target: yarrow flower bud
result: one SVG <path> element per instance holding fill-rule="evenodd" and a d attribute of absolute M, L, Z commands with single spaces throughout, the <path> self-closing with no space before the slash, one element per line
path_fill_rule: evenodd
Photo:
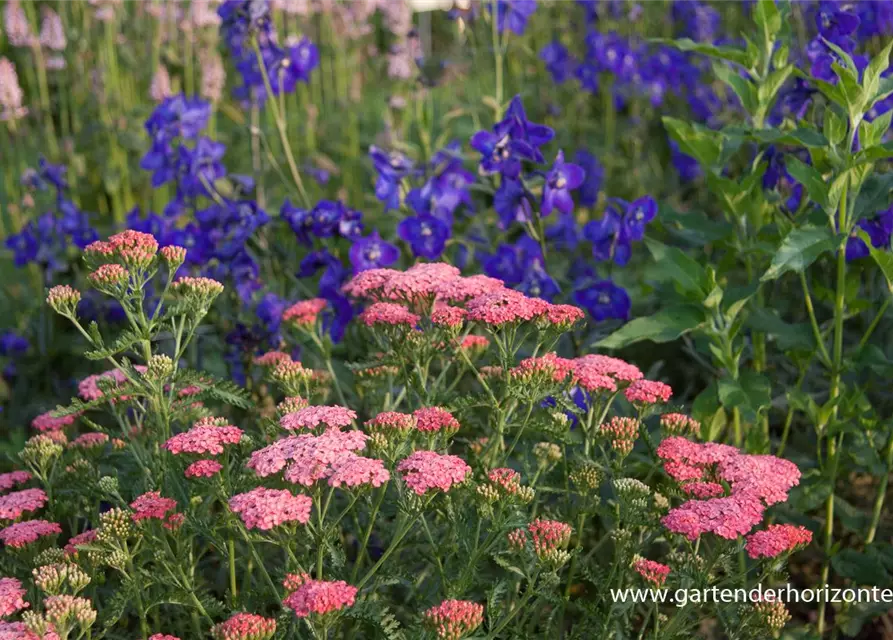
<path fill-rule="evenodd" d="M 82 634 L 93 625 L 97 617 L 97 613 L 89 599 L 67 595 L 48 596 L 44 601 L 45 618 L 58 630 L 56 631 L 66 638 L 72 629 L 79 628 Z"/>
<path fill-rule="evenodd" d="M 168 245 L 160 249 L 160 253 L 162 257 L 167 264 L 170 270 L 174 271 L 185 262 L 187 255 L 187 250 L 185 247 L 174 245 Z"/>
<path fill-rule="evenodd" d="M 541 442 L 534 445 L 533 452 L 538 461 L 538 465 L 543 468 L 553 465 L 560 461 L 563 456 L 561 448 L 556 443 Z"/>
<path fill-rule="evenodd" d="M 755 603 L 753 607 L 760 621 L 769 631 L 775 638 L 791 618 L 791 616 L 783 602 L 777 601 L 766 601 Z"/>
<path fill-rule="evenodd" d="M 318 298 L 301 301 L 296 303 L 284 311 L 281 318 L 283 322 L 288 323 L 296 327 L 307 329 L 315 325 L 317 319 L 320 313 L 328 306 L 328 302 L 324 299 Z"/>
<path fill-rule="evenodd" d="M 46 301 L 51 308 L 58 314 L 68 317 L 73 317 L 76 313 L 76 309 L 81 298 L 81 293 L 75 289 L 67 285 L 58 285 L 51 288 L 48 293 Z"/>
<path fill-rule="evenodd" d="M 204 313 L 216 297 L 222 293 L 224 289 L 224 285 L 217 281 L 206 277 L 189 277 L 185 276 L 177 279 L 172 286 L 172 290 L 176 293 L 186 298 L 187 302 L 197 305 L 203 313 Z"/>
<path fill-rule="evenodd" d="M 98 488 L 104 493 L 112 495 L 119 493 L 119 482 L 117 477 L 111 476 L 102 476 L 98 482 Z"/>
<path fill-rule="evenodd" d="M 117 542 L 128 538 L 133 535 L 134 530 L 132 518 L 132 512 L 119 508 L 113 508 L 99 515 L 99 525 L 96 530 L 95 537 L 96 541 L 102 543 Z"/>
<path fill-rule="evenodd" d="M 41 468 L 47 465 L 53 459 L 63 454 L 64 448 L 57 438 L 52 437 L 50 434 L 62 432 L 47 432 L 47 433 L 35 435 L 26 442 L 24 447 L 19 454 L 20 458 L 28 465 L 37 468 Z"/>
<path fill-rule="evenodd" d="M 286 398 L 277 405 L 277 411 L 280 417 L 292 413 L 294 413 L 309 406 L 309 401 L 299 396 L 291 396 Z"/>
<path fill-rule="evenodd" d="M 210 631 L 214 640 L 270 640 L 275 633 L 277 627 L 276 620 L 249 613 L 237 613 L 226 621 L 213 626 Z"/>
<path fill-rule="evenodd" d="M 49 595 L 58 595 L 62 593 L 63 588 L 67 585 L 75 594 L 85 588 L 91 581 L 89 576 L 75 564 L 67 563 L 57 563 L 38 567 L 32 571 L 35 585 Z"/>
<path fill-rule="evenodd" d="M 313 375 L 313 371 L 309 369 L 304 368 L 300 362 L 296 362 L 290 360 L 282 360 L 276 365 L 271 374 L 272 379 L 290 390 L 293 389 L 298 385 L 304 385 L 308 383 Z"/>
<path fill-rule="evenodd" d="M 632 567 L 638 573 L 650 584 L 655 588 L 663 586 L 670 571 L 670 567 L 660 563 L 637 556 L 633 561 Z"/>
<path fill-rule="evenodd" d="M 540 559 L 556 568 L 560 567 L 568 561 L 570 556 L 566 549 L 570 541 L 572 530 L 571 526 L 563 522 L 543 519 L 536 519 L 528 525 L 527 529 L 531 537 L 535 553 Z"/>
<path fill-rule="evenodd" d="M 380 413 L 372 419 L 364 423 L 366 427 L 372 434 L 379 433 L 388 438 L 404 438 L 415 426 L 416 422 L 414 416 L 402 413 L 392 411 Z"/>
<path fill-rule="evenodd" d="M 660 419 L 660 426 L 668 435 L 690 435 L 697 436 L 700 432 L 700 423 L 692 418 L 683 414 L 675 413 L 663 414 Z"/>
<path fill-rule="evenodd" d="M 577 487 L 581 494 L 587 494 L 597 490 L 600 487 L 603 476 L 602 470 L 594 463 L 588 462 L 579 466 L 570 474 L 569 478 Z"/>
<path fill-rule="evenodd" d="M 312 615 L 317 616 L 324 616 L 354 605 L 357 589 L 344 581 L 328 581 L 314 580 L 307 574 L 290 574 L 286 579 L 286 589 L 292 592 L 283 600 L 283 605 L 293 610 L 297 618 L 306 618 Z"/>
<path fill-rule="evenodd" d="M 174 373 L 174 362 L 169 356 L 162 354 L 154 355 L 149 359 L 147 369 L 144 375 L 149 380 L 161 381 L 166 380 Z"/>
<path fill-rule="evenodd" d="M 446 600 L 424 612 L 423 617 L 425 625 L 436 634 L 438 638 L 446 640 L 460 640 L 475 631 L 483 622 L 484 609 L 483 605 L 468 601 L 450 599 Z"/>
<path fill-rule="evenodd" d="M 97 289 L 111 295 L 121 294 L 129 279 L 130 275 L 129 271 L 120 264 L 111 263 L 101 265 L 87 277 L 90 281 Z"/>
<path fill-rule="evenodd" d="M 139 270 L 148 268 L 152 263 L 158 250 L 158 241 L 150 234 L 131 230 L 127 230 L 109 237 L 108 243 L 119 259 L 128 267 Z"/>

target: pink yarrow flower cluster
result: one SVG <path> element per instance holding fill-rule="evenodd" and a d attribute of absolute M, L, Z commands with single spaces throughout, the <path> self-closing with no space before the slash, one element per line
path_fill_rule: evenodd
<path fill-rule="evenodd" d="M 390 474 L 381 460 L 368 458 L 351 453 L 347 453 L 343 457 L 332 464 L 327 483 L 334 488 L 343 486 L 354 488 L 367 485 L 378 488 L 390 480 Z"/>
<path fill-rule="evenodd" d="M 484 609 L 483 605 L 469 601 L 450 599 L 426 610 L 423 615 L 425 625 L 435 633 L 437 637 L 446 640 L 460 640 L 475 631 L 483 623 Z"/>
<path fill-rule="evenodd" d="M 161 446 L 175 455 L 188 454 L 209 455 L 214 456 L 222 454 L 226 446 L 237 444 L 241 441 L 243 431 L 237 427 L 230 425 L 212 425 L 196 424 L 189 431 L 174 435 Z"/>
<path fill-rule="evenodd" d="M 0 520 L 15 520 L 21 517 L 24 513 L 37 511 L 46 505 L 48 498 L 43 489 L 37 488 L 32 488 L 19 491 L 0 496 Z"/>
<path fill-rule="evenodd" d="M 746 549 L 749 556 L 754 559 L 763 557 L 771 558 L 807 545 L 812 541 L 812 532 L 802 526 L 784 524 L 780 525 L 771 525 L 765 530 L 755 532 L 747 537 Z"/>
<path fill-rule="evenodd" d="M 343 581 L 329 581 L 315 580 L 306 574 L 288 574 L 285 583 L 286 589 L 290 592 L 283 602 L 284 606 L 292 610 L 298 618 L 305 618 L 311 615 L 323 616 L 354 605 L 357 592 L 357 588 Z"/>
<path fill-rule="evenodd" d="M 513 368 L 509 372 L 513 379 L 537 383 L 549 381 L 559 383 L 564 381 L 570 374 L 574 366 L 573 361 L 558 356 L 553 351 L 542 356 L 526 358 Z"/>
<path fill-rule="evenodd" d="M 670 386 L 659 381 L 637 380 L 631 384 L 624 392 L 626 399 L 633 404 L 642 405 L 653 405 L 659 403 L 667 403 L 672 396 L 672 390 Z"/>
<path fill-rule="evenodd" d="M 61 533 L 61 526 L 57 523 L 51 522 L 44 520 L 31 520 L 15 523 L 1 530 L 0 531 L 0 540 L 8 546 L 12 548 L 21 548 L 35 542 L 41 538 Z"/>
<path fill-rule="evenodd" d="M 89 432 L 81 435 L 76 438 L 69 444 L 69 448 L 92 449 L 102 446 L 111 440 L 107 434 L 99 432 Z"/>
<path fill-rule="evenodd" d="M 309 521 L 312 504 L 312 500 L 309 496 L 299 495 L 295 496 L 287 490 L 281 490 L 259 487 L 247 492 L 233 496 L 229 501 L 230 510 L 238 514 L 248 529 L 255 529 L 268 530 L 288 522 L 299 522 L 304 525 Z"/>
<path fill-rule="evenodd" d="M 650 560 L 642 558 L 634 562 L 633 569 L 643 577 L 650 584 L 655 587 L 663 586 L 670 571 L 670 567 L 666 565 Z"/>
<path fill-rule="evenodd" d="M 20 581 L 14 578 L 4 577 L 0 579 L 0 617 L 8 617 L 29 606 L 29 604 L 23 599 L 27 592 Z"/>
<path fill-rule="evenodd" d="M 19 470 L 0 474 L 0 491 L 6 491 L 17 486 L 25 483 L 32 479 L 32 474 L 27 471 Z"/>
<path fill-rule="evenodd" d="M 414 327 L 420 322 L 420 316 L 411 312 L 404 306 L 396 303 L 382 302 L 378 302 L 373 304 L 359 315 L 359 319 L 367 326 L 403 326 Z"/>
<path fill-rule="evenodd" d="M 259 615 L 243 612 L 234 615 L 226 621 L 213 626 L 210 631 L 214 640 L 269 640 L 275 634 L 277 626 L 275 619 L 263 617 Z"/>
<path fill-rule="evenodd" d="M 159 491 L 154 491 L 143 494 L 134 500 L 130 505 L 133 510 L 132 519 L 136 522 L 153 519 L 163 520 L 168 518 L 168 513 L 176 510 L 177 506 L 176 500 L 169 498 L 162 497 Z"/>
<path fill-rule="evenodd" d="M 32 428 L 40 432 L 55 431 L 63 429 L 73 424 L 79 416 L 78 414 L 73 414 L 60 417 L 54 417 L 51 412 L 46 412 L 34 418 L 31 423 Z"/>
<path fill-rule="evenodd" d="M 113 387 L 123 385 L 127 380 L 126 374 L 119 369 L 114 369 L 103 373 L 89 376 L 80 382 L 78 387 L 79 391 L 79 395 L 83 400 L 92 401 L 102 398 L 105 394 L 98 384 L 100 379 L 114 382 L 109 386 Z M 145 373 L 147 369 L 142 365 L 138 365 L 134 367 L 139 373 Z M 127 400 L 126 396 L 120 396 L 119 400 Z"/>
<path fill-rule="evenodd" d="M 211 477 L 219 473 L 223 465 L 215 460 L 207 459 L 203 459 L 192 463 L 183 471 L 186 478 L 206 478 Z"/>
<path fill-rule="evenodd" d="M 97 531 L 94 529 L 89 529 L 70 538 L 64 549 L 66 556 L 73 556 L 77 554 L 80 545 L 86 545 L 94 542 L 97 538 Z"/>
<path fill-rule="evenodd" d="M 318 298 L 302 301 L 296 303 L 285 310 L 282 315 L 281 321 L 304 327 L 314 325 L 320 313 L 325 309 L 328 304 L 326 300 Z"/>
<path fill-rule="evenodd" d="M 285 415 L 280 419 L 280 426 L 289 430 L 309 430 L 323 425 L 335 428 L 348 427 L 357 416 L 355 411 L 341 406 L 309 406 Z"/>
<path fill-rule="evenodd" d="M 54 631 L 49 630 L 42 636 L 30 631 L 23 622 L 12 622 L 0 621 L 0 640 L 59 640 L 59 636 Z"/>
<path fill-rule="evenodd" d="M 364 423 L 368 430 L 373 431 L 386 432 L 396 432 L 405 433 L 412 429 L 415 425 L 415 418 L 411 415 L 398 412 L 389 411 L 380 413 L 373 418 Z"/>
<path fill-rule="evenodd" d="M 432 451 L 423 450 L 415 452 L 399 463 L 397 470 L 402 474 L 405 484 L 418 495 L 424 495 L 431 490 L 439 490 L 447 492 L 455 485 L 464 482 L 471 472 L 471 468 L 459 457 L 452 455 L 443 455 Z"/>
<path fill-rule="evenodd" d="M 457 419 L 448 411 L 440 407 L 424 407 L 412 412 L 416 422 L 416 430 L 424 432 L 444 432 L 453 433 L 459 429 L 460 425 Z"/>
<path fill-rule="evenodd" d="M 337 429 L 330 429 L 319 435 L 303 434 L 281 439 L 268 446 L 253 453 L 246 466 L 261 477 L 266 477 L 284 470 L 284 476 L 287 481 L 305 486 L 309 486 L 333 473 L 332 465 L 339 460 L 344 458 L 345 454 L 363 449 L 368 436 L 360 431 L 341 431 Z"/>
<path fill-rule="evenodd" d="M 282 361 L 292 362 L 292 359 L 290 355 L 284 352 L 274 350 L 255 357 L 253 361 L 255 365 L 266 367 L 275 367 Z"/>

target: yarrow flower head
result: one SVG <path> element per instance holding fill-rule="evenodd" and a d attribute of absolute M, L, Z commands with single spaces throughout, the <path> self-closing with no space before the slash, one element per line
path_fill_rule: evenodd
<path fill-rule="evenodd" d="M 432 490 L 439 490 L 447 492 L 455 485 L 463 483 L 471 472 L 471 468 L 459 457 L 452 455 L 443 455 L 432 451 L 423 450 L 415 452 L 399 463 L 397 470 L 402 473 L 405 484 L 418 495 L 423 495 Z"/>
<path fill-rule="evenodd" d="M 52 309 L 61 315 L 66 316 L 74 316 L 78 305 L 81 299 L 81 293 L 68 285 L 58 285 L 51 288 L 48 293 L 46 301 Z"/>
<path fill-rule="evenodd" d="M 309 521 L 312 504 L 312 498 L 300 494 L 296 496 L 287 490 L 281 490 L 259 487 L 247 492 L 233 496 L 229 501 L 230 510 L 238 514 L 248 529 L 269 530 L 282 524 L 290 522 L 299 522 L 304 525 Z"/>
<path fill-rule="evenodd" d="M 660 421 L 660 425 L 664 432 L 671 435 L 684 435 L 688 434 L 696 436 L 700 434 L 700 423 L 692 418 L 683 414 L 675 413 L 661 415 Z"/>
<path fill-rule="evenodd" d="M 322 426 L 337 428 L 349 426 L 357 416 L 355 411 L 341 406 L 309 406 L 300 409 L 295 412 L 284 415 L 280 420 L 280 426 L 289 430 L 310 430 Z"/>
<path fill-rule="evenodd" d="M 331 465 L 331 473 L 328 478 L 328 486 L 355 488 L 364 486 L 379 487 L 386 483 L 390 478 L 390 474 L 381 460 L 363 457 L 352 453 L 348 453 Z"/>
<path fill-rule="evenodd" d="M 153 519 L 163 520 L 168 517 L 168 513 L 174 511 L 177 507 L 177 503 L 174 499 L 162 497 L 158 491 L 144 493 L 131 503 L 130 506 L 133 511 L 132 518 L 134 522 Z"/>
<path fill-rule="evenodd" d="M 459 430 L 460 425 L 457 419 L 448 411 L 440 407 L 424 407 L 412 412 L 416 422 L 416 430 L 423 432 L 444 432 L 448 434 L 454 433 Z"/>
<path fill-rule="evenodd" d="M 416 327 L 421 317 L 411 312 L 404 306 L 396 303 L 378 302 L 373 304 L 362 313 L 359 318 L 365 325 L 370 327 L 377 326 L 401 326 Z"/>
<path fill-rule="evenodd" d="M 310 327 L 314 325 L 319 315 L 329 304 L 326 300 L 319 298 L 308 300 L 300 301 L 285 310 L 282 315 L 283 322 L 292 324 L 298 327 Z"/>
<path fill-rule="evenodd" d="M 667 403 L 672 396 L 672 390 L 670 386 L 659 381 L 637 380 L 631 384 L 624 392 L 626 399 L 633 404 L 650 406 L 659 403 Z"/>
<path fill-rule="evenodd" d="M 259 615 L 243 612 L 234 615 L 226 621 L 213 626 L 211 630 L 211 636 L 216 640 L 270 640 L 276 632 L 277 624 L 275 619 L 263 617 Z"/>
<path fill-rule="evenodd" d="M 18 522 L 0 530 L 0 540 L 8 546 L 12 548 L 22 548 L 44 537 L 60 534 L 62 530 L 60 524 L 43 520 L 28 520 L 30 521 Z"/>
<path fill-rule="evenodd" d="M 306 434 L 284 438 L 261 450 L 254 452 L 246 466 L 254 471 L 261 477 L 266 477 L 285 469 L 284 477 L 287 481 L 309 487 L 319 480 L 328 477 L 332 472 L 332 465 L 347 453 L 364 449 L 368 436 L 360 431 L 341 431 L 337 429 L 330 429 L 317 436 Z"/>
<path fill-rule="evenodd" d="M 148 268 L 152 263 L 158 250 L 158 242 L 153 235 L 133 230 L 127 230 L 109 237 L 108 243 L 117 258 L 121 260 L 123 264 L 129 268 L 139 270 Z"/>
<path fill-rule="evenodd" d="M 0 491 L 6 491 L 14 487 L 25 483 L 32 479 L 32 474 L 27 471 L 19 470 L 0 474 Z"/>
<path fill-rule="evenodd" d="M 189 277 L 185 276 L 177 279 L 172 286 L 173 291 L 183 296 L 189 301 L 193 301 L 203 307 L 208 307 L 213 300 L 224 291 L 224 286 L 219 282 L 213 279 L 205 277 Z"/>
<path fill-rule="evenodd" d="M 206 478 L 211 477 L 219 473 L 223 465 L 215 460 L 205 459 L 191 463 L 185 470 L 184 475 L 188 478 Z"/>
<path fill-rule="evenodd" d="M 656 588 L 664 585 L 666 579 L 670 572 L 670 567 L 661 563 L 643 558 L 639 558 L 633 562 L 633 569 L 638 573 L 650 584 Z"/>
<path fill-rule="evenodd" d="M 92 603 L 89 599 L 70 595 L 55 595 L 47 597 L 44 601 L 44 614 L 47 620 L 63 634 L 67 637 L 69 630 L 77 627 L 84 631 L 96 621 L 97 611 L 93 608 Z"/>
<path fill-rule="evenodd" d="M 161 446 L 175 455 L 187 454 L 210 455 L 214 456 L 222 454 L 226 446 L 240 443 L 244 432 L 237 427 L 230 425 L 223 426 L 196 424 L 189 431 L 174 435 Z"/>
<path fill-rule="evenodd" d="M 430 608 L 424 612 L 423 617 L 425 625 L 436 634 L 438 638 L 445 640 L 460 640 L 475 631 L 483 622 L 484 609 L 483 605 L 469 601 L 450 599 Z"/>
<path fill-rule="evenodd" d="M 88 279 L 99 290 L 112 294 L 121 292 L 126 285 L 130 277 L 129 271 L 120 264 L 111 263 L 101 265 L 94 271 L 88 275 Z"/>
<path fill-rule="evenodd" d="M 366 428 L 374 433 L 377 432 L 387 435 L 394 434 L 405 435 L 415 427 L 415 419 L 413 415 L 390 411 L 380 413 L 370 420 L 365 422 Z"/>
<path fill-rule="evenodd" d="M 812 540 L 812 532 L 801 526 L 783 524 L 779 525 L 771 525 L 765 530 L 755 532 L 747 537 L 746 549 L 749 556 L 754 559 L 763 557 L 768 558 L 773 558 L 783 553 L 793 551 L 800 547 L 808 545 Z"/>
<path fill-rule="evenodd" d="M 518 529 L 508 534 L 509 547 L 516 551 L 520 551 L 526 548 L 528 537 L 532 543 L 534 553 L 539 559 L 555 568 L 562 566 L 569 560 L 570 554 L 566 551 L 572 532 L 572 527 L 565 523 L 558 521 L 538 518 L 529 524 L 526 529 Z"/>
<path fill-rule="evenodd" d="M 101 447 L 111 440 L 107 434 L 99 432 L 89 432 L 81 435 L 76 438 L 69 444 L 69 448 L 78 448 L 84 450 L 89 450 Z"/>
<path fill-rule="evenodd" d="M 47 504 L 48 498 L 43 489 L 37 488 L 32 488 L 19 491 L 0 496 L 0 520 L 15 520 L 21 517 L 24 513 L 37 511 Z"/>
<path fill-rule="evenodd" d="M 314 580 L 307 574 L 290 574 L 286 579 L 286 588 L 291 592 L 282 603 L 292 610 L 298 618 L 306 618 L 310 616 L 324 616 L 354 605 L 357 589 L 344 581 L 330 581 Z"/>
<path fill-rule="evenodd" d="M 64 562 L 40 566 L 32 571 L 35 585 L 48 595 L 59 595 L 66 586 L 76 593 L 84 589 L 91 581 L 90 577 L 76 564 L 68 562 Z"/>
<path fill-rule="evenodd" d="M 68 426 L 72 425 L 78 417 L 78 414 L 71 414 L 60 417 L 54 417 L 52 411 L 36 416 L 32 421 L 31 426 L 38 431 L 42 432 L 55 431 L 61 430 Z"/>
<path fill-rule="evenodd" d="M 161 248 L 159 253 L 172 271 L 176 269 L 185 262 L 187 255 L 187 250 L 185 247 L 174 245 L 169 245 Z"/>
<path fill-rule="evenodd" d="M 4 577 L 0 579 L 0 618 L 4 618 L 12 615 L 23 609 L 27 608 L 30 605 L 23 599 L 27 592 L 20 581 L 14 578 Z"/>

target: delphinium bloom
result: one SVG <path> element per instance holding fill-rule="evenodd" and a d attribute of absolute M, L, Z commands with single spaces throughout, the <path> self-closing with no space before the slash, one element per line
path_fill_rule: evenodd
<path fill-rule="evenodd" d="M 576 62 L 569 53 L 566 47 L 558 40 L 554 40 L 540 50 L 539 57 L 544 63 L 553 80 L 557 84 L 561 84 L 573 77 L 573 74 Z"/>
<path fill-rule="evenodd" d="M 268 489 L 263 487 L 258 487 L 246 493 L 239 494 L 229 499 L 230 510 L 238 514 L 248 529 L 254 529 L 269 530 L 284 523 L 293 522 L 308 523 L 312 506 L 312 500 L 309 496 L 299 495 L 295 496 L 287 490 Z"/>
<path fill-rule="evenodd" d="M 746 547 L 749 556 L 754 559 L 762 557 L 771 558 L 775 557 L 782 553 L 792 551 L 799 547 L 808 545 L 812 539 L 812 532 L 801 526 L 783 524 L 781 525 L 770 525 L 766 530 L 758 531 L 748 536 Z"/>
<path fill-rule="evenodd" d="M 8 617 L 29 606 L 24 600 L 27 590 L 22 587 L 22 583 L 17 579 L 8 577 L 0 578 L 0 618 Z"/>
<path fill-rule="evenodd" d="M 573 201 L 569 192 L 581 186 L 584 178 L 584 170 L 578 165 L 565 162 L 563 151 L 559 151 L 551 170 L 547 173 L 543 190 L 541 212 L 543 216 L 549 216 L 554 209 L 564 214 L 570 214 L 573 210 Z"/>
<path fill-rule="evenodd" d="M 400 208 L 400 186 L 402 181 L 409 176 L 413 169 L 413 163 L 408 157 L 397 151 L 388 152 L 373 145 L 369 153 L 378 176 L 375 187 L 375 195 L 385 206 L 385 211 Z"/>
<path fill-rule="evenodd" d="M 19 470 L 0 474 L 0 491 L 6 491 L 14 487 L 25 483 L 32 479 L 32 474 L 27 471 Z"/>
<path fill-rule="evenodd" d="M 650 584 L 655 587 L 663 586 L 670 571 L 670 567 L 654 561 L 642 558 L 640 558 L 633 563 L 633 569 L 638 573 Z"/>
<path fill-rule="evenodd" d="M 397 470 L 402 474 L 405 484 L 418 495 L 424 495 L 429 491 L 435 489 L 447 492 L 455 485 L 464 482 L 471 472 L 471 468 L 459 457 L 452 455 L 444 455 L 431 451 L 422 450 L 413 453 L 398 464 Z"/>
<path fill-rule="evenodd" d="M 583 281 L 580 287 L 575 289 L 573 296 L 573 302 L 586 309 L 595 321 L 599 322 L 610 319 L 616 319 L 625 321 L 629 319 L 631 307 L 631 300 L 626 290 L 609 280 L 599 280 L 595 281 Z"/>
<path fill-rule="evenodd" d="M 214 460 L 205 459 L 194 462 L 187 466 L 184 472 L 185 477 L 190 478 L 204 478 L 211 477 L 219 473 L 222 468 L 222 464 Z"/>
<path fill-rule="evenodd" d="M 528 120 L 519 96 L 515 96 L 510 103 L 503 119 L 495 125 L 491 131 L 479 131 L 471 138 L 470 145 L 482 154 L 480 169 L 486 173 L 500 173 L 509 178 L 515 179 L 520 172 L 522 159 L 540 163 L 545 160 L 538 148 L 548 142 L 554 137 L 554 131 L 547 126 L 534 123 Z"/>
<path fill-rule="evenodd" d="M 437 637 L 446 640 L 460 640 L 475 631 L 483 623 L 484 609 L 483 605 L 469 601 L 450 599 L 430 608 L 424 612 L 423 619 L 426 627 L 433 631 Z"/>
<path fill-rule="evenodd" d="M 536 0 L 497 0 L 496 7 L 496 18 L 498 31 L 501 32 L 507 29 L 518 35 L 523 35 L 529 19 L 536 10 L 537 6 Z M 492 5 L 488 5 L 488 10 L 493 11 Z"/>
<path fill-rule="evenodd" d="M 424 432 L 454 432 L 458 430 L 460 426 L 458 420 L 448 411 L 440 407 L 425 407 L 412 412 L 416 422 L 416 430 Z"/>
<path fill-rule="evenodd" d="M 282 604 L 292 610 L 298 618 L 306 618 L 312 615 L 321 616 L 339 611 L 354 604 L 357 592 L 357 588 L 350 585 L 344 581 L 330 581 L 314 580 L 307 574 L 289 574 L 285 582 L 286 590 L 290 592 Z"/>
<path fill-rule="evenodd" d="M 237 444 L 241 441 L 243 431 L 237 427 L 230 425 L 219 426 L 196 424 L 189 431 L 174 435 L 161 446 L 175 455 L 185 454 L 213 455 L 212 456 L 223 454 L 225 446 Z"/>
<path fill-rule="evenodd" d="M 267 618 L 254 614 L 242 612 L 234 615 L 224 622 L 214 625 L 210 631 L 212 637 L 216 640 L 270 640 L 276 632 L 277 624 L 275 619 Z"/>
<path fill-rule="evenodd" d="M 398 260 L 400 253 L 398 247 L 382 239 L 376 229 L 369 236 L 357 238 L 353 241 L 349 254 L 351 264 L 356 272 L 374 268 L 388 267 Z"/>
<path fill-rule="evenodd" d="M 449 225 L 442 220 L 430 215 L 420 215 L 405 218 L 399 223 L 397 231 L 400 238 L 409 245 L 414 255 L 431 260 L 436 260 L 441 256 L 448 240 L 452 233 Z"/>
<path fill-rule="evenodd" d="M 323 425 L 336 428 L 347 427 L 356 419 L 356 411 L 340 406 L 309 406 L 285 415 L 280 420 L 280 426 L 289 430 L 309 430 Z"/>
<path fill-rule="evenodd" d="M 24 513 L 37 511 L 47 504 L 48 498 L 43 489 L 37 488 L 33 488 L 14 492 L 0 496 L 0 520 L 16 520 L 21 517 Z"/>
<path fill-rule="evenodd" d="M 8 547 L 15 548 L 22 548 L 44 537 L 62 533 L 61 526 L 57 523 L 44 520 L 31 520 L 15 523 L 1 530 L 0 531 L 0 541 L 4 542 Z"/>

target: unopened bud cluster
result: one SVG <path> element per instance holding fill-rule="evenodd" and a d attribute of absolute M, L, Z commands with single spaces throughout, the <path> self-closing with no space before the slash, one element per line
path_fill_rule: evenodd
<path fill-rule="evenodd" d="M 159 381 L 167 380 L 174 372 L 175 367 L 173 361 L 169 356 L 162 354 L 152 355 L 147 364 L 147 368 L 145 376 L 148 380 Z"/>
<path fill-rule="evenodd" d="M 84 589 L 90 582 L 90 577 L 81 569 L 77 565 L 69 563 L 56 563 L 38 567 L 32 571 L 35 585 L 49 595 L 59 595 L 67 588 L 75 594 Z"/>
<path fill-rule="evenodd" d="M 67 285 L 58 285 L 50 289 L 47 296 L 47 303 L 52 309 L 61 315 L 69 317 L 73 317 L 76 313 L 76 309 L 81 298 L 81 293 L 75 289 Z"/>

